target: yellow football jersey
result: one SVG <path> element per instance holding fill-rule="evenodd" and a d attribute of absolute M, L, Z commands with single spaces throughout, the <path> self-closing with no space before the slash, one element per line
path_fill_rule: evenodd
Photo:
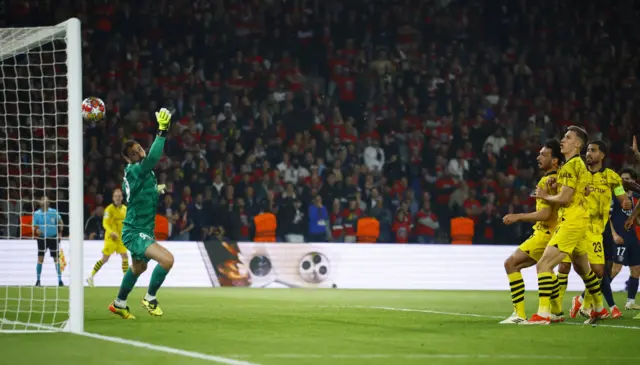
<path fill-rule="evenodd" d="M 126 215 L 127 207 L 123 204 L 118 207 L 111 203 L 105 210 L 103 220 L 103 226 L 105 230 L 105 237 L 109 237 L 110 232 L 116 232 L 120 237 L 122 232 L 123 226 L 123 222 Z"/>
<path fill-rule="evenodd" d="M 534 226 L 534 230 L 540 231 L 546 233 L 553 232 L 555 229 L 557 221 L 557 207 L 553 206 L 548 202 L 543 199 L 538 198 L 536 201 L 536 211 L 539 211 L 545 208 L 552 208 L 552 216 L 546 221 L 541 221 L 537 222 Z M 557 171 L 552 171 L 545 174 L 538 182 L 537 187 L 547 190 L 547 181 L 551 178 L 557 178 Z M 554 195 L 558 192 L 554 190 L 548 192 L 552 195 Z"/>
<path fill-rule="evenodd" d="M 591 232 L 598 234 L 602 234 L 606 227 L 609 217 L 612 195 L 618 196 L 624 194 L 624 190 L 621 177 L 614 171 L 608 168 L 604 168 L 592 173 L 592 181 L 589 185 L 590 194 L 586 197 L 587 205 L 590 214 L 591 224 Z"/>
<path fill-rule="evenodd" d="M 558 192 L 562 187 L 566 186 L 573 189 L 574 193 L 569 203 L 560 207 L 558 213 L 559 222 L 563 224 L 569 224 L 574 223 L 579 224 L 583 224 L 583 220 L 589 219 L 589 214 L 586 201 L 585 190 L 592 180 L 592 175 L 587 168 L 585 163 L 578 154 L 566 162 L 559 171 L 557 180 Z"/>

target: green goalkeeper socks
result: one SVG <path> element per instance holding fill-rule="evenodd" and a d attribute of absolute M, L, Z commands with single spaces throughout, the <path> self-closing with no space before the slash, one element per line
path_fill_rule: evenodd
<path fill-rule="evenodd" d="M 161 265 L 157 265 L 154 269 L 151 277 L 149 286 L 148 291 L 148 295 L 155 297 L 158 290 L 163 283 L 168 273 L 168 271 L 164 269 Z"/>
<path fill-rule="evenodd" d="M 138 277 L 132 271 L 130 267 L 125 274 L 123 278 L 117 298 L 119 300 L 125 302 L 129 294 L 134 287 L 137 281 Z M 154 273 L 155 275 L 155 270 Z"/>

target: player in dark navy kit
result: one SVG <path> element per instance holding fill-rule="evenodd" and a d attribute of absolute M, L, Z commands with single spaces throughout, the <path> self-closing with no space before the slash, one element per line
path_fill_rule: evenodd
<path fill-rule="evenodd" d="M 605 248 L 607 248 L 607 260 L 612 262 L 610 275 L 611 281 L 619 273 L 623 265 L 630 267 L 631 274 L 628 283 L 628 294 L 625 306 L 626 310 L 640 310 L 640 306 L 635 303 L 635 298 L 638 290 L 640 273 L 640 243 L 633 226 L 630 230 L 625 229 L 625 223 L 631 215 L 633 211 L 639 203 L 640 197 L 638 193 L 628 191 L 632 206 L 630 208 L 621 206 L 617 199 L 612 199 L 612 205 L 610 217 L 610 225 L 611 235 L 605 233 Z M 623 169 L 620 174 L 623 182 L 630 183 L 635 183 L 637 176 L 634 170 L 628 169 Z"/>

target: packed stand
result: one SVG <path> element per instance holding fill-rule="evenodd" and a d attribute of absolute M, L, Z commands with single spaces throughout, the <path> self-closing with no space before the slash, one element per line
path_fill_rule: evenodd
<path fill-rule="evenodd" d="M 41 2 L 39 9 L 23 10 L 16 24 L 53 24 L 74 15 L 83 19 L 84 94 L 104 98 L 109 118 L 85 129 L 85 216 L 95 222 L 87 225 L 87 237 L 100 238 L 99 216 L 123 177 L 124 162 L 118 151 L 130 137 L 149 147 L 155 132 L 150 113 L 163 106 L 175 111 L 164 157 L 156 171 L 158 183 L 168 185 L 158 213 L 169 218 L 171 240 L 200 240 L 216 235 L 223 226 L 225 236 L 240 240 L 251 239 L 253 217 L 264 210 L 277 213 L 280 240 L 351 241 L 357 220 L 367 215 L 380 221 L 380 242 L 450 242 L 450 218 L 465 216 L 475 221 L 475 243 L 514 244 L 531 232 L 526 223 L 503 226 L 501 216 L 536 209 L 530 193 L 540 175 L 535 158 L 542 143 L 572 124 L 586 127 L 593 139 L 606 139 L 611 149 L 607 159 L 612 167 L 639 167 L 630 148 L 631 135 L 638 134 L 640 110 L 635 102 L 640 54 L 634 44 L 639 4 L 629 0 L 614 4 L 576 1 L 355 1 L 186 1 L 158 2 L 121 0 L 116 6 L 100 1 L 83 1 L 78 8 L 52 10 L 52 2 Z M 317 225 L 326 214 L 328 230 Z"/>

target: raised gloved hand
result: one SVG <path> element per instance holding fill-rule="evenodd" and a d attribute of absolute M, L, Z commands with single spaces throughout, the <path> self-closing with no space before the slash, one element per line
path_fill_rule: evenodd
<path fill-rule="evenodd" d="M 164 194 L 165 193 L 166 185 L 164 184 L 159 184 L 161 185 L 157 185 L 157 190 L 160 194 Z"/>
<path fill-rule="evenodd" d="M 171 118 L 171 113 L 165 108 L 163 108 L 159 111 L 155 113 L 158 125 L 160 130 L 164 131 L 168 130 Z"/>

